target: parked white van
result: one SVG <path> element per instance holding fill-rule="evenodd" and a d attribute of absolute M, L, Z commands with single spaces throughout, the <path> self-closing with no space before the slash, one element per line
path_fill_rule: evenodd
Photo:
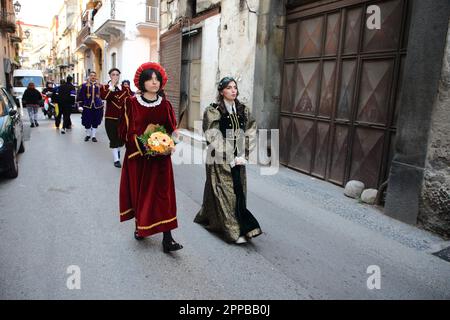
<path fill-rule="evenodd" d="M 43 74 L 41 70 L 23 69 L 18 69 L 13 71 L 13 86 L 12 90 L 13 96 L 21 102 L 23 94 L 27 87 L 30 82 L 34 83 L 37 90 L 41 92 L 45 87 Z"/>

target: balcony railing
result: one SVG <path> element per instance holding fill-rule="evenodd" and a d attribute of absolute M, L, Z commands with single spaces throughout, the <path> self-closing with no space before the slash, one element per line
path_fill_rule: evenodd
<path fill-rule="evenodd" d="M 10 35 L 10 39 L 11 43 L 16 44 L 22 42 L 22 38 L 20 32 L 20 28 L 18 27 L 16 27 L 16 29 L 14 33 Z"/>
<path fill-rule="evenodd" d="M 95 15 L 92 31 L 97 34 L 98 32 L 103 33 L 109 24 L 114 27 L 117 25 L 119 30 L 127 23 L 147 24 L 158 25 L 159 21 L 159 10 L 158 1 L 154 1 L 154 5 L 147 5 L 145 1 L 141 1 L 134 10 L 136 14 L 132 17 L 130 17 L 130 13 L 129 2 L 124 0 L 104 0 L 101 7 Z"/>
<path fill-rule="evenodd" d="M 15 14 L 13 13 L 8 12 L 5 10 L 1 10 L 0 13 L 0 30 L 5 31 L 10 33 L 14 33 L 16 30 L 15 18 Z"/>
<path fill-rule="evenodd" d="M 89 25 L 85 25 L 80 31 L 78 34 L 76 41 L 76 44 L 77 48 L 81 46 L 84 42 L 84 40 L 91 34 Z"/>
<path fill-rule="evenodd" d="M 69 65 L 69 61 L 67 57 L 60 57 L 62 58 L 57 58 L 56 61 L 56 66 L 59 67 L 68 67 Z"/>

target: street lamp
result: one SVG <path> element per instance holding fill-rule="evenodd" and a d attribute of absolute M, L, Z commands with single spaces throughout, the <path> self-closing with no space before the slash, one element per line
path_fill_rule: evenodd
<path fill-rule="evenodd" d="M 29 38 L 31 33 L 30 30 L 27 29 L 24 33 L 27 39 Z"/>
<path fill-rule="evenodd" d="M 14 6 L 14 9 L 16 13 L 19 13 L 21 9 L 21 4 L 17 1 L 16 1 L 13 6 Z"/>

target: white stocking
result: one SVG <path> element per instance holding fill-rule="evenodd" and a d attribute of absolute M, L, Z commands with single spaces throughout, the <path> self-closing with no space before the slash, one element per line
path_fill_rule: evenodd
<path fill-rule="evenodd" d="M 119 149 L 117 148 L 113 148 L 112 151 L 114 159 L 114 163 L 115 162 L 119 161 Z"/>

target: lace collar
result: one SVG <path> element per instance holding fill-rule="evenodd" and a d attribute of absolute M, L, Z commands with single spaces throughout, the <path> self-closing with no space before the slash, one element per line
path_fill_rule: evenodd
<path fill-rule="evenodd" d="M 120 92 L 121 90 L 122 92 L 122 86 L 119 84 L 118 84 L 114 87 L 115 86 L 112 86 L 109 82 L 108 86 L 109 84 L 109 90 L 115 92 L 115 88 L 116 86 Z"/>
<path fill-rule="evenodd" d="M 147 107 L 156 107 L 161 104 L 162 100 L 162 97 L 160 96 L 159 95 L 157 100 L 152 102 L 148 102 L 144 101 L 144 99 L 141 95 L 137 94 L 136 93 L 136 98 L 137 100 L 142 106 Z"/>

